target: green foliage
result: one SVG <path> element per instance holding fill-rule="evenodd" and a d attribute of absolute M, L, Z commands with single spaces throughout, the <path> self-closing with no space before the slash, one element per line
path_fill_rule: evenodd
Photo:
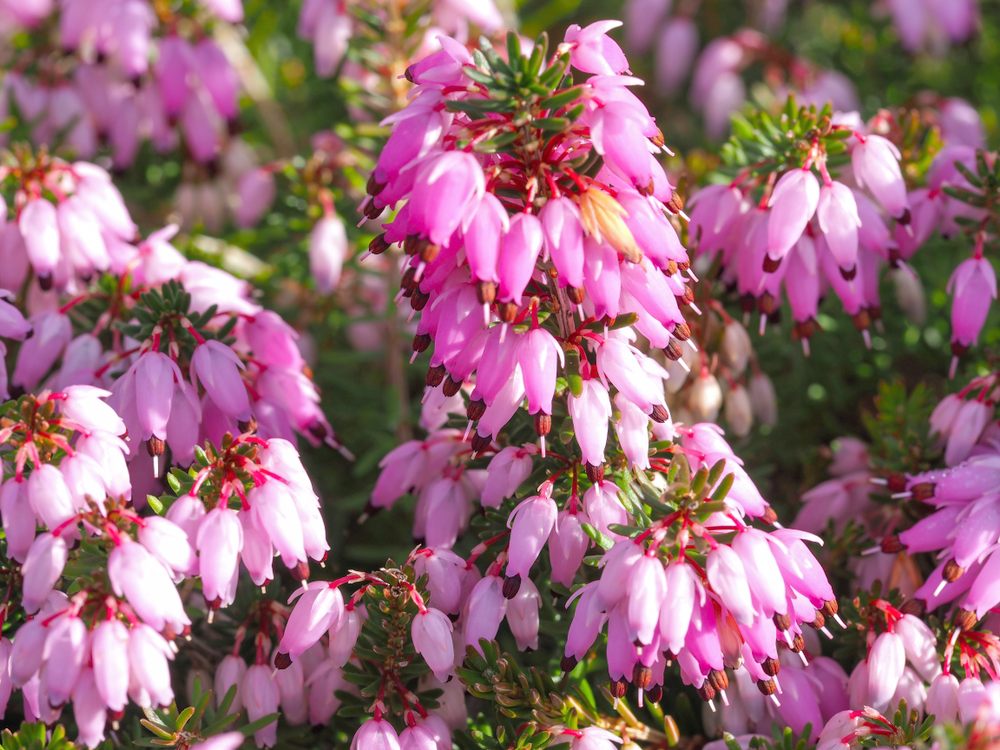
<path fill-rule="evenodd" d="M 77 746 L 66 737 L 66 730 L 62 724 L 57 724 L 50 729 L 43 723 L 22 723 L 16 731 L 5 727 L 0 735 L 0 749 L 5 750 L 75 750 Z M 106 742 L 101 744 L 110 748 L 110 743 Z"/>

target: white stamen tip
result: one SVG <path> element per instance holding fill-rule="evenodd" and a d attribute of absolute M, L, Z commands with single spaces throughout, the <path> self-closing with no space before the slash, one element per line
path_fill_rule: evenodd
<path fill-rule="evenodd" d="M 707 702 L 712 712 L 715 713 L 717 712 L 717 709 L 715 705 L 714 700 L 710 700 Z"/>
<path fill-rule="evenodd" d="M 208 624 L 212 624 L 214 621 L 215 614 L 215 610 L 210 608 L 206 619 Z"/>
<path fill-rule="evenodd" d="M 782 705 L 781 704 L 776 694 L 771 694 L 769 697 L 776 707 L 780 707 Z"/>
<path fill-rule="evenodd" d="M 301 588 L 305 591 L 308 591 L 308 581 L 305 579 L 301 579 L 300 584 Z"/>
<path fill-rule="evenodd" d="M 426 263 L 424 261 L 420 261 L 417 267 L 414 277 L 414 282 L 419 282 L 421 279 L 424 271 L 426 267 Z"/>
<path fill-rule="evenodd" d="M 677 360 L 678 364 L 686 371 L 684 372 L 690 373 L 691 369 L 687 362 L 682 358 Z"/>
<path fill-rule="evenodd" d="M 803 353 L 805 357 L 809 357 L 811 353 L 810 343 L 809 338 L 804 338 L 801 340 Z"/>
<path fill-rule="evenodd" d="M 501 330 L 499 338 L 499 344 L 503 344 L 506 336 L 507 330 L 507 323 L 502 323 Z"/>
<path fill-rule="evenodd" d="M 789 631 L 785 630 L 786 631 L 782 631 L 782 634 L 786 643 L 790 649 L 793 647 L 793 639 Z"/>
<path fill-rule="evenodd" d="M 799 657 L 802 662 L 804 666 L 808 666 L 809 663 L 807 658 L 804 652 L 803 651 L 799 651 L 798 653 Z"/>
<path fill-rule="evenodd" d="M 820 628 L 820 632 L 822 632 L 828 639 L 833 640 L 833 635 L 825 625 Z"/>
<path fill-rule="evenodd" d="M 540 437 L 540 448 L 541 458 L 546 458 L 546 439 L 544 435 Z"/>
<path fill-rule="evenodd" d="M 833 618 L 841 628 L 845 630 L 847 629 L 847 625 L 842 619 L 839 614 L 833 614 Z"/>
<path fill-rule="evenodd" d="M 409 362 L 412 365 L 415 361 L 417 358 L 419 354 L 418 352 L 414 351 L 411 355 Z"/>
<path fill-rule="evenodd" d="M 697 345 L 692 338 L 688 338 L 685 343 L 695 352 L 699 352 Z"/>
<path fill-rule="evenodd" d="M 893 493 L 891 496 L 892 499 L 909 499 L 913 494 L 909 491 L 903 491 L 905 492 Z"/>
<path fill-rule="evenodd" d="M 862 337 L 864 341 L 866 349 L 871 349 L 872 347 L 871 335 L 869 329 L 864 329 L 862 332 Z"/>
<path fill-rule="evenodd" d="M 641 708 L 644 706 L 644 690 L 641 688 L 639 688 L 637 696 L 638 707 Z"/>
<path fill-rule="evenodd" d="M 160 457 L 154 454 L 153 459 L 153 476 L 158 478 L 160 475 Z"/>
<path fill-rule="evenodd" d="M 466 428 L 464 432 L 462 441 L 463 443 L 468 441 L 471 432 L 474 424 L 472 420 L 468 420 Z"/>
<path fill-rule="evenodd" d="M 700 281 L 699 277 L 695 273 L 692 268 L 689 267 L 687 271 L 688 276 L 692 281 L 696 283 Z"/>
<path fill-rule="evenodd" d="M 765 334 L 767 323 L 767 315 L 761 314 L 759 321 L 758 332 L 761 337 Z"/>
<path fill-rule="evenodd" d="M 719 695 L 723 705 L 728 707 L 730 705 L 729 701 L 728 696 L 725 690 L 720 690 Z"/>
<path fill-rule="evenodd" d="M 881 545 L 876 545 L 866 549 L 861 552 L 862 556 L 869 556 L 877 553 L 881 551 Z"/>
<path fill-rule="evenodd" d="M 954 379 L 957 371 L 958 362 L 959 360 L 957 356 L 952 356 L 950 363 L 949 370 L 949 379 Z"/>
<path fill-rule="evenodd" d="M 698 306 L 692 301 L 693 302 L 690 302 L 688 306 L 693 310 L 696 315 L 701 316 L 702 312 Z"/>
<path fill-rule="evenodd" d="M 690 222 L 690 218 L 688 214 L 682 210 L 678 212 L 678 214 L 684 221 L 689 222 Z"/>
<path fill-rule="evenodd" d="M 948 582 L 942 579 L 937 586 L 934 591 L 934 595 L 935 597 L 939 596 L 946 586 L 947 586 Z"/>
<path fill-rule="evenodd" d="M 872 484 L 883 486 L 888 486 L 888 480 L 884 478 L 876 477 L 871 477 L 868 481 Z"/>

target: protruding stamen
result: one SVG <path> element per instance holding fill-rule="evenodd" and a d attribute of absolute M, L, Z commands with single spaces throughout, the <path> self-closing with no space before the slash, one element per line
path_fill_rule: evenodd
<path fill-rule="evenodd" d="M 839 614 L 834 613 L 833 618 L 842 629 L 846 630 L 847 626 L 846 624 L 839 615 Z"/>

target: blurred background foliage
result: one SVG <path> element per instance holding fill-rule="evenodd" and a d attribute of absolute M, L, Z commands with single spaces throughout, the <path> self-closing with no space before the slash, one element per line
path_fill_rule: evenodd
<path fill-rule="evenodd" d="M 334 570 L 379 565 L 388 557 L 403 557 L 412 545 L 408 513 L 396 510 L 377 524 L 357 524 L 376 476 L 378 460 L 401 440 L 415 434 L 424 370 L 420 361 L 408 366 L 411 335 L 376 274 L 358 259 L 372 236 L 372 225 L 350 232 L 355 249 L 338 293 L 326 298 L 311 291 L 305 250 L 307 235 L 320 210 L 293 176 L 308 165 L 316 132 L 327 131 L 352 147 L 335 153 L 335 169 L 328 176 L 335 185 L 336 209 L 350 228 L 360 218 L 357 209 L 372 156 L 383 133 L 375 113 L 392 110 L 391 94 L 368 80 L 346 75 L 331 79 L 317 79 L 312 66 L 312 47 L 295 35 L 299 3 L 246 0 L 246 49 L 239 69 L 248 93 L 239 128 L 264 161 L 284 158 L 290 180 L 280 183 L 278 200 L 261 225 L 251 230 L 225 229 L 220 245 L 192 234 L 185 251 L 254 278 L 271 304 L 306 332 L 306 344 L 331 422 L 357 459 L 350 463 L 327 449 L 309 452 L 310 471 L 326 501 Z M 802 490 L 822 478 L 829 441 L 842 434 L 864 435 L 862 415 L 871 409 L 880 380 L 900 380 L 909 387 L 921 382 L 938 394 L 957 386 L 948 380 L 949 301 L 944 287 L 955 264 L 970 253 L 966 239 L 934 239 L 918 252 L 914 264 L 927 292 L 926 322 L 912 322 L 902 313 L 889 279 L 883 281 L 883 315 L 869 351 L 835 299 L 826 301 L 819 321 L 822 327 L 807 359 L 791 336 L 790 316 L 753 340 L 762 369 L 773 379 L 779 400 L 779 422 L 772 428 L 757 428 L 733 445 L 766 495 L 784 514 L 790 515 Z M 865 118 L 883 107 L 912 105 L 927 91 L 969 99 L 983 115 L 989 147 L 996 148 L 1000 129 L 1000 2 L 983 0 L 981 31 L 973 40 L 940 56 L 911 56 L 902 50 L 891 23 L 871 0 L 791 0 L 786 21 L 769 35 L 776 46 L 847 75 L 856 86 Z M 667 169 L 685 196 L 717 165 L 717 144 L 709 141 L 685 90 L 668 99 L 649 84 L 642 91 L 676 155 Z M 173 194 L 182 181 L 212 176 L 188 173 L 180 160 L 146 151 L 122 178 L 123 192 L 147 232 L 173 210 L 162 198 Z M 504 10 L 529 37 L 544 30 L 557 40 L 568 24 L 622 16 L 622 0 L 524 0 Z M 702 0 L 698 15 L 702 43 L 754 22 L 754 1 Z M 956 383 L 998 365 L 1000 332 L 996 305 L 979 346 L 964 358 Z M 770 109 L 781 106 L 754 68 L 745 71 L 751 103 Z M 635 73 L 651 82 L 651 56 L 631 55 Z M 354 39 L 349 53 L 354 60 L 365 61 L 365 39 Z M 368 305 L 358 306 L 358 289 L 368 289 Z M 733 316 L 740 317 L 736 298 L 726 300 Z"/>

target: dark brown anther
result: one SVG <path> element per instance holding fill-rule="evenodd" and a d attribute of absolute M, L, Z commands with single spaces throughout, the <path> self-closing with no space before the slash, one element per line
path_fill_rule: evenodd
<path fill-rule="evenodd" d="M 691 263 L 684 261 L 679 261 L 676 263 L 677 269 L 681 272 L 687 272 L 690 267 Z"/>
<path fill-rule="evenodd" d="M 926 501 L 934 497 L 936 485 L 931 482 L 922 482 L 915 485 L 911 488 L 911 493 L 912 499 L 919 501 Z"/>
<path fill-rule="evenodd" d="M 577 659 L 570 655 L 566 655 L 561 658 L 560 667 L 564 672 L 568 672 L 572 671 L 575 667 L 577 663 Z"/>
<path fill-rule="evenodd" d="M 942 578 L 949 583 L 952 583 L 959 579 L 963 574 L 964 570 L 957 562 L 954 558 L 945 563 L 942 573 Z"/>
<path fill-rule="evenodd" d="M 761 313 L 768 316 L 773 315 L 780 307 L 778 300 L 770 292 L 764 292 L 760 297 L 758 301 L 758 307 Z"/>
<path fill-rule="evenodd" d="M 683 295 L 679 299 L 683 300 L 683 305 L 689 305 L 694 302 L 695 296 L 693 288 L 689 285 L 685 285 Z"/>
<path fill-rule="evenodd" d="M 767 697 L 776 693 L 776 686 L 773 680 L 757 680 L 757 685 L 759 692 Z"/>
<path fill-rule="evenodd" d="M 620 699 L 626 696 L 628 684 L 624 679 L 616 679 L 611 681 L 609 687 L 612 697 Z"/>
<path fill-rule="evenodd" d="M 681 341 L 686 341 L 690 339 L 692 333 L 689 325 L 684 322 L 676 324 L 671 334 L 677 339 Z"/>
<path fill-rule="evenodd" d="M 818 325 L 814 319 L 808 319 L 808 320 L 800 322 L 796 324 L 796 336 L 801 339 L 807 339 L 812 337 L 817 331 Z"/>
<path fill-rule="evenodd" d="M 166 446 L 165 441 L 154 436 L 146 440 L 146 445 L 147 451 L 150 456 L 159 456 L 164 454 Z"/>
<path fill-rule="evenodd" d="M 723 691 L 729 688 L 729 679 L 727 673 L 722 670 L 711 670 L 708 675 L 707 679 L 709 684 L 717 691 Z"/>
<path fill-rule="evenodd" d="M 780 267 L 782 260 L 781 258 L 775 259 L 771 258 L 769 255 L 765 255 L 762 266 L 765 273 L 774 273 Z"/>
<path fill-rule="evenodd" d="M 769 505 L 765 510 L 761 518 L 766 523 L 773 525 L 778 519 L 776 512 Z"/>
<path fill-rule="evenodd" d="M 366 191 L 369 195 L 374 196 L 381 192 L 385 188 L 385 184 L 379 182 L 376 178 L 373 172 L 366 184 Z"/>
<path fill-rule="evenodd" d="M 666 272 L 668 276 L 672 276 L 678 272 L 679 266 L 677 262 L 672 260 L 668 260 L 666 266 Z"/>
<path fill-rule="evenodd" d="M 492 444 L 492 439 L 489 435 L 485 436 L 481 435 L 477 432 L 471 439 L 471 446 L 474 452 L 477 454 L 481 453 L 490 448 Z"/>
<path fill-rule="evenodd" d="M 897 217 L 896 218 L 897 223 L 903 226 L 909 225 L 911 220 L 911 213 L 908 207 L 903 212 L 901 216 Z"/>
<path fill-rule="evenodd" d="M 834 600 L 826 600 L 823 604 L 820 610 L 824 615 L 831 618 L 838 613 L 839 609 L 838 601 Z"/>
<path fill-rule="evenodd" d="M 969 347 L 961 344 L 955 340 L 951 345 L 951 350 L 953 355 L 957 357 L 961 357 L 967 352 Z"/>
<path fill-rule="evenodd" d="M 644 689 L 651 685 L 653 676 L 651 668 L 642 665 L 638 663 L 634 667 L 632 683 L 639 689 Z"/>
<path fill-rule="evenodd" d="M 434 388 L 440 385 L 443 381 L 446 375 L 446 371 L 443 365 L 438 365 L 429 368 L 425 378 L 425 385 L 428 387 Z"/>
<path fill-rule="evenodd" d="M 365 207 L 364 214 L 367 219 L 373 220 L 379 217 L 382 213 L 385 207 L 377 205 L 375 201 L 371 199 Z"/>
<path fill-rule="evenodd" d="M 670 414 L 666 407 L 662 405 L 654 405 L 650 415 L 653 420 L 659 423 L 667 422 L 670 418 Z"/>
<path fill-rule="evenodd" d="M 535 415 L 535 431 L 538 436 L 545 436 L 550 434 L 552 426 L 552 419 L 551 415 L 540 412 Z"/>
<path fill-rule="evenodd" d="M 867 310 L 861 309 L 859 312 L 852 316 L 852 321 L 857 331 L 866 331 L 871 325 L 871 319 Z"/>
<path fill-rule="evenodd" d="M 478 421 L 483 415 L 487 407 L 484 400 L 480 399 L 470 401 L 467 407 L 467 418 L 472 421 Z"/>
<path fill-rule="evenodd" d="M 683 353 L 679 345 L 674 341 L 670 341 L 663 349 L 664 354 L 670 361 L 679 361 L 683 355 Z"/>
<path fill-rule="evenodd" d="M 785 614 L 775 613 L 772 619 L 776 627 L 780 631 L 784 631 L 791 627 L 792 622 L 790 617 L 787 613 Z"/>
<path fill-rule="evenodd" d="M 437 258 L 440 253 L 440 246 L 433 243 L 427 242 L 421 247 L 420 254 L 420 259 L 425 263 L 430 264 Z"/>
<path fill-rule="evenodd" d="M 907 488 L 907 480 L 904 474 L 896 472 L 898 473 L 893 473 L 886 477 L 886 486 L 889 491 L 893 493 L 897 493 L 904 492 Z"/>
<path fill-rule="evenodd" d="M 884 536 L 880 544 L 880 548 L 883 553 L 894 554 L 903 550 L 903 546 L 897 534 Z"/>
<path fill-rule="evenodd" d="M 428 334 L 418 334 L 414 336 L 412 344 L 412 349 L 414 352 L 421 353 L 427 350 L 432 340 Z"/>
<path fill-rule="evenodd" d="M 512 302 L 501 303 L 499 311 L 501 320 L 505 323 L 509 324 L 514 322 L 517 316 L 518 310 L 518 304 Z"/>
<path fill-rule="evenodd" d="M 746 294 L 740 295 L 740 304 L 742 312 L 748 314 L 753 312 L 756 308 L 756 298 L 751 294 Z"/>
<path fill-rule="evenodd" d="M 974 612 L 964 609 L 958 609 L 955 615 L 954 621 L 956 626 L 963 630 L 970 630 L 974 628 L 978 619 Z"/>
<path fill-rule="evenodd" d="M 566 287 L 567 296 L 572 303 L 577 305 L 582 304 L 585 298 L 585 292 L 583 288 L 579 287 Z"/>
<path fill-rule="evenodd" d="M 699 696 L 702 700 L 707 702 L 713 700 L 716 696 L 716 690 L 711 685 L 706 682 L 697 690 Z"/>
<path fill-rule="evenodd" d="M 40 288 L 44 291 L 48 291 L 52 289 L 53 285 L 53 276 L 50 274 L 40 274 L 38 277 L 38 283 Z"/>
<path fill-rule="evenodd" d="M 585 468 L 588 479 L 595 484 L 603 481 L 604 475 L 604 465 L 595 465 L 587 463 Z"/>
<path fill-rule="evenodd" d="M 814 620 L 810 624 L 814 629 L 819 630 L 826 626 L 826 618 L 821 612 L 817 611 Z"/>
<path fill-rule="evenodd" d="M 293 578 L 298 581 L 306 581 L 309 579 L 310 573 L 309 563 L 304 560 L 288 570 Z"/>
<path fill-rule="evenodd" d="M 878 321 L 882 319 L 882 309 L 880 305 L 871 305 L 867 307 L 870 318 L 874 321 Z"/>
<path fill-rule="evenodd" d="M 291 657 L 287 653 L 277 652 L 274 658 L 274 665 L 276 669 L 281 670 L 287 669 L 292 663 Z"/>
<path fill-rule="evenodd" d="M 854 279 L 857 273 L 857 266 L 853 265 L 848 269 L 840 268 L 840 274 L 844 280 L 850 281 Z"/>
<path fill-rule="evenodd" d="M 420 252 L 422 243 L 425 242 L 417 235 L 409 235 L 404 238 L 402 247 L 404 254 L 408 256 L 415 256 Z"/>
<path fill-rule="evenodd" d="M 677 192 L 673 192 L 670 199 L 664 204 L 673 214 L 678 214 L 684 210 L 684 202 L 682 197 Z"/>
<path fill-rule="evenodd" d="M 462 385 L 462 381 L 457 381 L 450 376 L 443 381 L 442 390 L 444 395 L 450 398 L 458 393 L 461 389 Z"/>
<path fill-rule="evenodd" d="M 422 311 L 426 306 L 429 300 L 429 294 L 422 291 L 418 287 L 411 296 L 410 302 L 411 308 L 415 311 Z"/>
<path fill-rule="evenodd" d="M 780 672 L 780 662 L 774 658 L 768 657 L 760 663 L 761 668 L 764 673 L 772 677 L 776 675 Z"/>
<path fill-rule="evenodd" d="M 410 296 L 417 287 L 416 271 L 416 267 L 409 267 L 404 272 L 401 278 L 400 285 L 401 290 L 403 290 L 404 296 Z"/>
<path fill-rule="evenodd" d="M 480 303 L 490 305 L 496 300 L 497 287 L 496 283 L 488 281 L 481 281 L 477 286 L 477 296 Z"/>
<path fill-rule="evenodd" d="M 504 580 L 502 588 L 503 597 L 509 600 L 514 598 L 520 590 L 521 584 L 521 579 L 520 575 L 515 575 L 511 576 L 507 576 Z"/>
<path fill-rule="evenodd" d="M 646 689 L 645 698 L 646 701 L 654 703 L 658 703 L 662 700 L 664 692 L 662 685 L 651 685 Z"/>
<path fill-rule="evenodd" d="M 905 614 L 909 614 L 915 616 L 922 616 L 926 610 L 926 605 L 921 600 L 915 599 L 910 599 L 900 605 L 899 610 Z"/>
<path fill-rule="evenodd" d="M 790 648 L 793 652 L 798 653 L 802 652 L 805 648 L 805 642 L 803 636 L 800 634 L 795 634 L 792 639 L 792 644 Z"/>

